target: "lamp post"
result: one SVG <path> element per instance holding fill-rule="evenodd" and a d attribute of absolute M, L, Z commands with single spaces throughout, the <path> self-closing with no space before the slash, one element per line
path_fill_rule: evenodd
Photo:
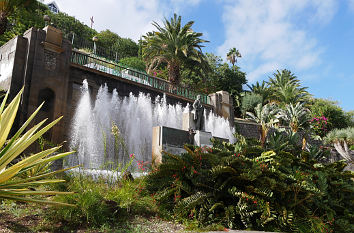
<path fill-rule="evenodd" d="M 92 40 L 94 43 L 93 53 L 96 54 L 96 42 L 98 41 L 98 37 L 96 36 L 95 35 L 92 39 Z"/>

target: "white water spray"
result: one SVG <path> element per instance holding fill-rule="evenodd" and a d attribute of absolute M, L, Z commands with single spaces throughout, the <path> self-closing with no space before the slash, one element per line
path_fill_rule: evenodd
<path fill-rule="evenodd" d="M 165 98 L 157 97 L 153 104 L 149 95 L 141 93 L 137 96 L 130 94 L 129 97 L 120 98 L 115 88 L 110 94 L 107 85 L 100 87 L 94 105 L 92 105 L 87 81 L 84 79 L 81 91 L 81 96 L 73 118 L 70 147 L 77 151 L 76 155 L 71 156 L 69 160 L 69 165 L 80 164 L 85 168 L 104 169 L 103 165 L 111 164 L 111 169 L 115 168 L 115 164 L 128 162 L 129 158 L 129 154 L 134 153 L 137 160 L 144 161 L 150 161 L 152 152 L 152 128 L 155 126 L 165 126 L 173 128 L 182 129 L 183 112 L 189 112 L 189 105 L 183 108 L 180 104 L 174 105 L 167 104 Z M 205 130 L 212 133 L 213 136 L 226 138 L 233 142 L 234 140 L 233 135 L 234 129 L 230 127 L 229 122 L 225 119 L 210 112 L 205 120 Z M 122 141 L 118 140 L 112 133 L 112 126 L 117 124 L 119 131 L 119 137 Z M 119 142 L 124 141 L 124 145 Z"/>

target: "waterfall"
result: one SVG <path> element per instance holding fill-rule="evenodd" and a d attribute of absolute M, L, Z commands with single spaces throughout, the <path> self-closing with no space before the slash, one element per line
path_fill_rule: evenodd
<path fill-rule="evenodd" d="M 142 161 L 151 161 L 152 148 L 152 128 L 155 126 L 165 126 L 173 128 L 182 129 L 183 112 L 189 112 L 189 106 L 183 107 L 179 104 L 173 105 L 167 104 L 165 97 L 157 97 L 154 102 L 148 94 L 141 93 L 137 96 L 130 94 L 128 97 L 120 98 L 116 89 L 109 93 L 107 85 L 101 86 L 98 91 L 95 102 L 92 104 L 87 81 L 85 79 L 81 88 L 81 95 L 72 121 L 71 130 L 70 147 L 77 152 L 69 158 L 69 165 L 80 164 L 85 168 L 102 169 L 114 169 L 117 164 L 123 164 L 130 160 L 129 154 L 134 153 L 137 160 Z M 230 127 L 229 122 L 225 119 L 210 112 L 205 118 L 205 130 L 212 133 L 213 136 L 227 138 L 231 141 L 234 141 L 233 135 L 234 129 Z"/>

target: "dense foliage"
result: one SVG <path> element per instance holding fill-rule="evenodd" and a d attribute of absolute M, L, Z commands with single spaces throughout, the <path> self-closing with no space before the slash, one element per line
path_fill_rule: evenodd
<path fill-rule="evenodd" d="M 342 171 L 347 164 L 340 162 L 324 165 L 312 159 L 308 152 L 282 150 L 278 152 L 264 150 L 258 146 L 238 143 L 234 145 L 226 144 L 217 146 L 211 149 L 203 148 L 186 147 L 188 152 L 179 156 L 168 154 L 164 155 L 162 165 L 147 177 L 147 187 L 155 196 L 162 209 L 168 210 L 177 217 L 197 220 L 201 226 L 220 223 L 227 227 L 235 229 L 248 229 L 291 232 L 353 232 L 354 226 L 352 222 L 353 214 L 353 173 Z"/>
<path fill-rule="evenodd" d="M 165 19 L 162 26 L 155 22 L 153 24 L 156 30 L 157 31 L 149 32 L 143 36 L 142 47 L 143 45 L 142 51 L 143 57 L 147 65 L 147 70 L 149 74 L 158 69 L 161 63 L 167 65 L 168 71 L 168 77 L 169 81 L 175 84 L 179 84 L 181 80 L 181 68 L 183 65 L 188 66 L 192 64 L 196 67 L 205 69 L 208 67 L 201 49 L 203 46 L 202 44 L 209 41 L 201 39 L 202 33 L 195 32 L 192 30 L 193 20 L 182 26 L 181 16 L 174 15 L 170 20 Z"/>
<path fill-rule="evenodd" d="M 353 116 L 349 113 L 343 111 L 343 109 L 339 107 L 337 102 L 324 99 L 313 99 L 310 108 L 313 117 L 316 118 L 325 117 L 327 122 L 327 131 L 331 131 L 332 129 L 339 128 L 339 129 L 354 126 L 354 121 Z"/>

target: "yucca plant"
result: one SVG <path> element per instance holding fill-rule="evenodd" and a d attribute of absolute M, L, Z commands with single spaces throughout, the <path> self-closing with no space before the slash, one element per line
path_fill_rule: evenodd
<path fill-rule="evenodd" d="M 0 199 L 10 199 L 18 201 L 33 202 L 51 204 L 55 204 L 68 205 L 68 204 L 51 201 L 44 198 L 33 198 L 36 196 L 43 196 L 61 194 L 72 194 L 69 192 L 45 191 L 40 191 L 33 188 L 38 186 L 55 183 L 66 181 L 59 179 L 51 179 L 50 177 L 55 174 L 69 169 L 69 168 L 51 172 L 45 169 L 41 172 L 36 173 L 32 176 L 23 176 L 37 166 L 41 166 L 64 157 L 74 152 L 61 153 L 53 155 L 61 146 L 54 147 L 26 157 L 17 162 L 14 162 L 28 147 L 46 132 L 59 121 L 61 117 L 43 127 L 46 120 L 41 121 L 40 123 L 36 124 L 25 133 L 25 130 L 41 108 L 43 104 L 39 106 L 36 110 L 13 136 L 9 139 L 9 134 L 17 113 L 23 90 L 23 88 L 10 103 L 5 108 L 5 104 L 8 97 L 8 92 L 5 96 L 0 107 Z"/>
<path fill-rule="evenodd" d="M 271 127 L 275 127 L 278 123 L 279 121 L 276 117 L 276 116 L 279 111 L 278 107 L 274 104 L 267 104 L 263 106 L 260 102 L 254 109 L 255 113 L 256 114 L 254 114 L 250 112 L 246 112 L 247 115 L 249 120 L 253 121 L 261 125 L 260 132 L 260 139 L 262 147 L 264 146 L 268 132 Z"/>

